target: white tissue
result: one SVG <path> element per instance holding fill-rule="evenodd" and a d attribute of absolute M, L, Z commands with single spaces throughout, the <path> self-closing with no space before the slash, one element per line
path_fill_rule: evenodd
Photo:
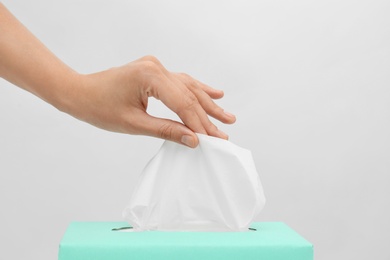
<path fill-rule="evenodd" d="M 146 166 L 142 173 L 133 193 L 129 204 L 123 214 L 126 220 L 137 230 L 188 231 L 247 231 L 250 224 L 262 209 L 265 203 L 265 199 L 262 186 L 252 158 L 251 152 L 225 140 L 204 135 L 198 134 L 199 144 L 197 148 L 193 149 L 166 140 L 161 148 Z"/>

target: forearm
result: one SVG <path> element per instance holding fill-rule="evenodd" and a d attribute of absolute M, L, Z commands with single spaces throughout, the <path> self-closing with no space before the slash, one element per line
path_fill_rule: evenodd
<path fill-rule="evenodd" d="M 36 95 L 44 100 L 61 109 L 65 106 L 71 95 L 74 95 L 75 85 L 78 81 L 79 75 L 60 60 L 52 53 L 30 32 L 0 3 L 0 76 L 18 86 Z"/>

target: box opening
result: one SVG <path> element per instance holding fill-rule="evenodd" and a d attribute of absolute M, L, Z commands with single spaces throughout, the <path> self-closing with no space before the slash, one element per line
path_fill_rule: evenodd
<path fill-rule="evenodd" d="M 133 227 L 128 226 L 126 227 L 112 228 L 112 231 L 127 232 L 131 232 L 133 231 Z M 251 228 L 251 227 L 247 229 L 250 231 L 257 231 L 257 229 L 255 228 Z"/>

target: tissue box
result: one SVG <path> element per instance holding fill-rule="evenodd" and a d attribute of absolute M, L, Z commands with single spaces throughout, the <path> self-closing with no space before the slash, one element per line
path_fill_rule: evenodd
<path fill-rule="evenodd" d="M 293 230 L 283 223 L 277 222 L 263 222 L 253 223 L 247 232 L 175 232 L 153 231 L 133 232 L 113 231 L 113 229 L 129 226 L 124 222 L 72 222 L 68 228 L 60 244 L 59 253 L 59 260 L 119 260 L 142 259 L 157 259 L 162 260 L 166 259 L 205 260 L 209 259 L 238 260 L 244 259 L 291 260 L 313 260 L 313 246 Z"/>

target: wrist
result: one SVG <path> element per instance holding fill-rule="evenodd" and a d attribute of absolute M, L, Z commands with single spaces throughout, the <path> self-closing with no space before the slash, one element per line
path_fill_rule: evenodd
<path fill-rule="evenodd" d="M 84 90 L 86 85 L 85 83 L 86 81 L 87 75 L 80 74 L 72 70 L 65 79 L 58 83 L 56 94 L 52 95 L 52 100 L 49 100 L 50 103 L 59 110 L 63 112 L 67 113 L 73 116 L 78 117 L 78 113 L 77 108 L 80 107 L 76 104 L 82 102 Z"/>

